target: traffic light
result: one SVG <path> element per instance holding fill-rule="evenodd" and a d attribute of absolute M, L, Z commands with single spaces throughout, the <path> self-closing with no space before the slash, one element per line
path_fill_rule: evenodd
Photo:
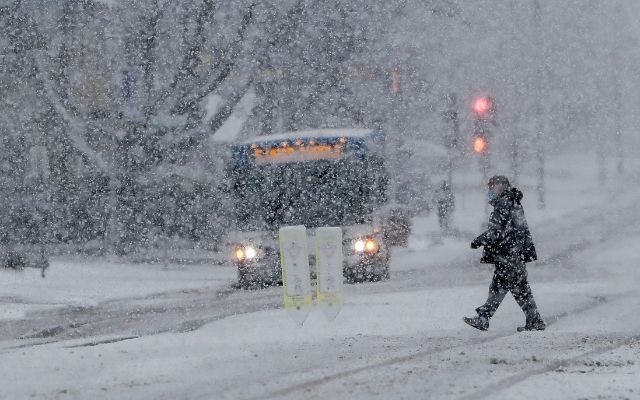
<path fill-rule="evenodd" d="M 493 104 L 490 98 L 485 96 L 481 96 L 474 99 L 472 103 L 472 110 L 474 113 L 476 118 L 480 119 L 484 119 L 489 115 L 493 108 Z"/>
<path fill-rule="evenodd" d="M 486 137 L 482 134 L 478 133 L 476 133 L 473 138 L 473 140 L 472 144 L 474 153 L 481 155 L 485 153 L 487 149 L 487 145 L 488 145 Z"/>
<path fill-rule="evenodd" d="M 474 133 L 472 139 L 472 148 L 474 153 L 482 156 L 486 156 L 488 151 L 490 134 L 490 125 L 495 125 L 495 120 L 496 112 L 495 103 L 492 97 L 488 96 L 478 96 L 472 99 L 471 110 L 474 115 Z"/>

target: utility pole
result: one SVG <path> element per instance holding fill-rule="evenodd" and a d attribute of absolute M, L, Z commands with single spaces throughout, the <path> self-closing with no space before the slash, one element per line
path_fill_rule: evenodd
<path fill-rule="evenodd" d="M 535 133 L 536 153 L 536 166 L 537 182 L 536 187 L 538 202 L 538 207 L 541 209 L 545 208 L 545 165 L 544 142 L 544 127 L 545 123 L 544 116 L 545 112 L 542 101 L 543 91 L 543 79 L 545 74 L 544 61 L 544 51 L 542 39 L 542 8 L 539 0 L 533 0 L 534 4 L 534 37 L 536 38 L 537 68 L 535 76 L 535 95 L 536 103 L 535 107 L 536 123 Z"/>
<path fill-rule="evenodd" d="M 604 133 L 614 129 L 611 124 L 607 119 L 596 117 L 593 125 L 595 128 L 593 133 L 595 137 L 595 144 L 596 158 L 598 169 L 597 173 L 598 185 L 604 185 L 607 181 L 607 150 L 606 148 L 608 144 L 606 139 L 608 135 Z M 599 78 L 596 83 L 596 87 L 602 95 L 594 105 L 599 109 L 605 109 L 611 113 L 612 104 L 611 97 L 606 98 L 607 95 L 611 96 L 611 90 L 607 90 L 609 82 Z M 597 115 L 595 111 L 593 115 Z"/>
<path fill-rule="evenodd" d="M 393 203 L 396 203 L 398 192 L 398 180 L 400 176 L 399 158 L 401 143 L 402 126 L 400 114 L 402 100 L 402 96 L 400 76 L 400 71 L 398 67 L 394 65 L 391 69 L 390 74 L 390 87 L 389 87 L 391 98 L 391 115 L 390 122 L 394 125 L 389 131 L 391 136 L 389 143 L 391 148 L 386 150 L 389 152 L 392 161 L 390 167 L 392 177 L 390 188 L 390 197 Z"/>
<path fill-rule="evenodd" d="M 618 30 L 614 30 L 613 34 L 614 42 L 617 46 L 612 46 L 612 51 L 611 60 L 613 64 L 611 70 L 613 74 L 614 100 L 613 104 L 615 108 L 614 115 L 615 140 L 617 157 L 617 174 L 622 175 L 624 168 L 624 157 L 623 138 L 622 129 L 623 131 L 622 121 L 625 116 L 624 109 L 624 104 L 622 100 L 621 75 L 624 67 L 621 62 L 619 53 L 622 50 L 618 43 L 625 43 L 620 36 Z M 615 13 L 616 19 L 624 18 L 622 6 L 618 3 L 615 7 Z"/>
<path fill-rule="evenodd" d="M 616 153 L 617 151 L 617 174 L 622 175 L 624 168 L 624 152 L 622 130 L 622 119 L 624 116 L 621 88 L 620 79 L 620 68 L 622 68 L 619 59 L 618 55 L 615 51 L 612 58 L 614 63 L 614 104 L 615 110 L 614 114 Z"/>
<path fill-rule="evenodd" d="M 520 169 L 519 130 L 518 128 L 519 112 L 513 112 L 508 113 L 510 121 L 506 123 L 510 126 L 511 134 L 510 156 L 511 165 L 512 181 L 514 185 L 517 185 L 519 177 Z M 515 9 L 516 7 L 515 0 L 511 0 L 510 4 L 511 24 L 511 37 L 512 43 L 518 43 Z M 509 74 L 510 88 L 512 91 L 512 100 L 509 105 L 512 110 L 515 106 L 515 99 L 519 98 L 518 84 L 518 80 L 514 73 Z M 519 58 L 517 53 L 511 53 L 511 68 L 513 72 L 517 71 Z"/>
<path fill-rule="evenodd" d="M 451 131 L 445 134 L 444 140 L 448 150 L 447 159 L 447 179 L 451 188 L 452 186 L 453 165 L 454 151 L 458 148 L 459 134 L 459 127 L 458 112 L 457 97 L 455 93 L 451 93 L 446 97 L 447 109 L 443 114 L 444 121 L 451 123 Z"/>

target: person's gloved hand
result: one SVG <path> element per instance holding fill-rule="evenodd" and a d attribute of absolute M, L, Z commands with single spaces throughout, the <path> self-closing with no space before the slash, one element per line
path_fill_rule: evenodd
<path fill-rule="evenodd" d="M 480 247 L 481 245 L 480 241 L 476 238 L 471 243 L 471 247 L 472 249 L 476 249 Z"/>

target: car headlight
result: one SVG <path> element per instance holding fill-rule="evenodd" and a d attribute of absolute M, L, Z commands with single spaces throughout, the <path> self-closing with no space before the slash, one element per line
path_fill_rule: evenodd
<path fill-rule="evenodd" d="M 236 249 L 234 254 L 237 261 L 251 260 L 257 257 L 257 252 L 256 248 L 250 245 L 246 245 L 248 246 L 243 246 L 239 247 Z"/>
<path fill-rule="evenodd" d="M 379 249 L 379 245 L 375 239 L 369 238 L 364 239 L 358 239 L 354 241 L 353 246 L 356 253 L 376 253 Z"/>

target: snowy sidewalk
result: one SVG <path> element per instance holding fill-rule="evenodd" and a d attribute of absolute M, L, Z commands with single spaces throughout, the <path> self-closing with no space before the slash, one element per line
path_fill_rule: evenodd
<path fill-rule="evenodd" d="M 28 312 L 43 310 L 53 307 L 78 306 L 94 306 L 102 302 L 116 299 L 139 298 L 159 293 L 200 288 L 209 290 L 214 293 L 219 289 L 228 285 L 235 277 L 235 272 L 230 266 L 210 265 L 169 265 L 165 267 L 160 264 L 124 264 L 89 258 L 85 259 L 54 259 L 45 278 L 41 278 L 39 270 L 29 269 L 18 271 L 0 269 L 0 320 L 21 318 Z"/>

